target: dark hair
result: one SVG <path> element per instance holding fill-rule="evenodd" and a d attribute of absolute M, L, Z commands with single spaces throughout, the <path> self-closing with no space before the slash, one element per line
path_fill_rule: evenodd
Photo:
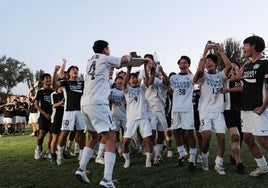
<path fill-rule="evenodd" d="M 265 49 L 265 41 L 263 40 L 264 39 L 258 36 L 251 36 L 247 38 L 243 41 L 243 44 L 246 44 L 255 45 L 255 50 L 260 53 Z"/>
<path fill-rule="evenodd" d="M 177 74 L 175 72 L 171 72 L 168 77 L 170 78 L 172 76 Z"/>
<path fill-rule="evenodd" d="M 208 58 L 212 59 L 212 60 L 217 66 L 218 62 L 218 57 L 214 54 L 208 54 L 206 58 Z"/>
<path fill-rule="evenodd" d="M 125 79 L 121 76 L 116 76 L 115 81 L 115 82 L 119 79 L 123 79 L 121 80 Z"/>
<path fill-rule="evenodd" d="M 136 73 L 130 73 L 129 78 L 133 76 L 134 77 L 138 78 L 138 74 Z"/>
<path fill-rule="evenodd" d="M 72 65 L 67 69 L 67 74 L 69 74 L 71 70 L 72 69 L 74 68 L 78 70 L 80 69 L 76 66 Z"/>
<path fill-rule="evenodd" d="M 191 64 L 191 61 L 189 57 L 184 55 L 182 56 L 181 56 L 177 63 L 179 64 L 182 59 L 186 60 L 189 65 Z"/>
<path fill-rule="evenodd" d="M 144 58 L 149 58 L 154 61 L 154 58 L 152 54 L 146 54 L 145 53 Z"/>
<path fill-rule="evenodd" d="M 96 53 L 101 53 L 102 54 L 104 49 L 109 47 L 107 46 L 109 45 L 108 42 L 107 42 L 103 40 L 97 40 L 96 42 L 95 40 L 93 47 L 93 51 Z"/>
<path fill-rule="evenodd" d="M 40 76 L 40 80 L 42 81 L 46 78 L 44 77 L 50 77 L 51 79 L 51 75 L 49 73 L 45 73 Z"/>

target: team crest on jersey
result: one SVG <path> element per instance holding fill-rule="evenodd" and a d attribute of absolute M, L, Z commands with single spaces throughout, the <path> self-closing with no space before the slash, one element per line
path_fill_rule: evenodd
<path fill-rule="evenodd" d="M 259 68 L 260 66 L 260 64 L 256 64 L 253 66 L 253 70 L 254 68 L 255 70 Z"/>

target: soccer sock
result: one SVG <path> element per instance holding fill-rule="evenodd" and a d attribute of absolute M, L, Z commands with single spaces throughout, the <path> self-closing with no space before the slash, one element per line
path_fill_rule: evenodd
<path fill-rule="evenodd" d="M 121 146 L 121 142 L 118 142 L 115 144 L 118 152 L 121 152 L 122 150 Z"/>
<path fill-rule="evenodd" d="M 130 153 L 123 153 L 123 158 L 126 160 L 130 160 Z"/>
<path fill-rule="evenodd" d="M 267 162 L 264 156 L 262 156 L 262 158 L 257 159 L 256 157 L 255 160 L 257 164 L 258 167 L 262 167 L 267 166 Z"/>
<path fill-rule="evenodd" d="M 152 153 L 146 152 L 146 161 L 151 161 L 152 157 Z"/>
<path fill-rule="evenodd" d="M 79 163 L 80 163 L 79 168 L 83 170 L 84 172 L 86 169 L 86 167 L 94 152 L 94 150 L 88 147 L 84 147 L 82 156 Z"/>
<path fill-rule="evenodd" d="M 209 154 L 209 152 L 205 153 L 202 152 L 201 157 L 204 158 L 208 158 Z"/>
<path fill-rule="evenodd" d="M 223 158 L 218 156 L 217 156 L 215 160 L 215 164 L 221 166 L 223 166 Z"/>
<path fill-rule="evenodd" d="M 178 145 L 177 150 L 180 156 L 180 158 L 185 156 L 185 150 L 184 146 L 179 146 Z"/>
<path fill-rule="evenodd" d="M 116 157 L 115 153 L 107 152 L 105 152 L 104 155 L 105 166 L 104 169 L 104 178 L 109 181 L 109 180 L 113 180 L 112 179 L 113 170 L 116 158 Z"/>
<path fill-rule="evenodd" d="M 107 144 L 100 143 L 99 146 L 97 157 L 97 158 L 101 158 L 103 155 L 105 151 L 106 145 Z"/>
<path fill-rule="evenodd" d="M 158 152 L 158 148 L 157 145 L 154 145 L 153 148 L 153 153 L 154 157 L 156 157 Z"/>
<path fill-rule="evenodd" d="M 157 151 L 156 155 L 159 156 L 161 156 L 161 153 L 163 149 L 163 144 L 158 144 L 157 147 Z"/>
<path fill-rule="evenodd" d="M 189 148 L 189 152 L 190 156 L 189 161 L 195 163 L 196 160 L 197 150 L 196 148 Z"/>
<path fill-rule="evenodd" d="M 58 145 L 57 148 L 58 152 L 57 156 L 59 156 L 63 158 L 63 154 L 64 146 L 62 147 Z"/>

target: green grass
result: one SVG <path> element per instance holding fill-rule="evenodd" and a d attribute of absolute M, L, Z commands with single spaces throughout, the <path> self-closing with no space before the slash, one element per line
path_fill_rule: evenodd
<path fill-rule="evenodd" d="M 132 148 L 131 161 L 131 167 L 128 169 L 123 169 L 123 165 L 124 161 L 122 157 L 117 156 L 117 160 L 115 165 L 113 178 L 119 182 L 115 184 L 118 188 L 123 187 L 133 188 L 152 187 L 207 187 L 219 188 L 222 187 L 255 187 L 260 188 L 268 186 L 268 175 L 264 175 L 260 177 L 254 178 L 248 175 L 251 171 L 255 169 L 256 164 L 247 147 L 243 143 L 241 154 L 242 159 L 246 167 L 246 175 L 239 175 L 234 172 L 234 167 L 229 163 L 230 149 L 230 143 L 229 134 L 226 134 L 226 148 L 224 166 L 227 175 L 221 176 L 216 173 L 213 168 L 216 152 L 215 143 L 215 136 L 213 136 L 210 149 L 210 170 L 207 172 L 202 171 L 199 163 L 195 172 L 188 172 L 186 163 L 183 167 L 176 166 L 176 155 L 171 159 L 166 158 L 164 152 L 165 162 L 162 166 L 145 169 L 145 156 L 138 155 Z M 27 188 L 34 187 L 86 187 L 98 187 L 98 184 L 103 175 L 103 166 L 91 161 L 88 166 L 88 176 L 91 182 L 90 184 L 82 184 L 75 178 L 74 173 L 79 165 L 74 157 L 64 160 L 63 165 L 57 166 L 50 163 L 48 159 L 38 161 L 33 158 L 36 142 L 36 138 L 26 135 L 24 136 L 5 136 L 0 138 L 0 187 L 14 187 L 19 188 L 23 187 Z"/>

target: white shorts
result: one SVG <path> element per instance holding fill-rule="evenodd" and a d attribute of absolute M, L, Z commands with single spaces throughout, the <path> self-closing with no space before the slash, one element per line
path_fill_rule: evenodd
<path fill-rule="evenodd" d="M 15 123 L 25 123 L 26 121 L 26 117 L 22 116 L 15 116 Z"/>
<path fill-rule="evenodd" d="M 75 126 L 76 131 L 77 130 L 84 130 L 85 128 L 85 123 L 82 117 L 81 111 L 65 111 L 63 117 L 61 130 L 66 130 L 73 131 Z"/>
<path fill-rule="evenodd" d="M 163 131 L 167 131 L 167 123 L 166 118 L 165 111 L 164 109 L 161 111 L 153 112 L 152 116 L 150 117 L 151 119 L 151 123 L 150 121 L 152 129 L 153 130 Z"/>
<path fill-rule="evenodd" d="M 172 122 L 171 129 L 177 129 L 181 128 L 185 130 L 193 130 L 195 129 L 194 124 L 194 114 L 191 110 L 190 112 L 172 112 Z"/>
<path fill-rule="evenodd" d="M 0 125 L 4 124 L 3 117 L 4 116 L 0 115 Z"/>
<path fill-rule="evenodd" d="M 150 123 L 148 118 L 144 118 L 142 119 L 127 121 L 126 128 L 126 130 L 123 137 L 126 138 L 132 138 L 134 137 L 136 133 L 138 128 L 139 128 L 139 131 L 142 137 L 143 138 L 148 137 L 152 135 L 152 131 Z"/>
<path fill-rule="evenodd" d="M 216 133 L 221 133 L 225 134 L 226 130 L 226 125 L 224 117 L 223 112 L 207 112 L 199 111 L 200 121 L 200 132 L 207 131 L 212 131 Z"/>
<path fill-rule="evenodd" d="M 241 115 L 242 123 L 241 128 L 242 126 L 242 132 L 249 133 L 251 133 L 256 136 L 268 136 L 268 115 L 267 111 L 265 111 L 260 115 L 259 115 L 252 111 L 241 111 Z"/>
<path fill-rule="evenodd" d="M 113 116 L 113 120 L 116 126 L 115 132 L 116 131 L 120 131 L 120 128 L 124 128 L 122 129 L 126 130 L 126 120 L 123 120 L 117 117 Z"/>
<path fill-rule="evenodd" d="M 37 123 L 38 122 L 39 114 L 40 113 L 30 113 L 29 116 L 29 121 L 27 121 L 31 124 L 32 123 Z"/>
<path fill-rule="evenodd" d="M 3 120 L 4 124 L 13 124 L 14 120 L 13 122 L 13 118 L 8 117 L 4 117 Z"/>
<path fill-rule="evenodd" d="M 87 130 L 99 133 L 111 131 L 116 129 L 116 127 L 112 119 L 112 116 L 109 105 L 103 104 L 98 105 L 96 104 L 92 104 L 88 105 L 83 105 L 81 108 L 83 117 L 85 121 L 86 125 L 86 130 Z"/>

